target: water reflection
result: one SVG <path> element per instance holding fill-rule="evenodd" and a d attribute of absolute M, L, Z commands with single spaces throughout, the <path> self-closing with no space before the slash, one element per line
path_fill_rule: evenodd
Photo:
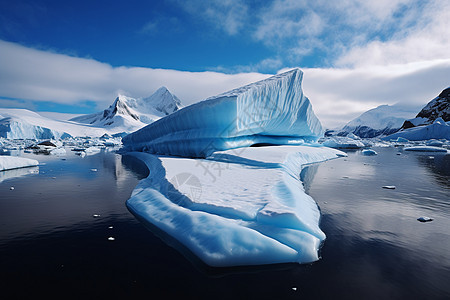
<path fill-rule="evenodd" d="M 35 167 L 21 168 L 3 171 L 0 171 L 0 183 L 6 180 L 10 179 L 24 176 L 32 174 L 38 174 L 39 172 L 39 167 Z"/>
<path fill-rule="evenodd" d="M 349 158 L 329 162 L 319 165 L 316 175 L 311 185 L 310 194 L 320 205 L 322 212 L 321 228 L 328 235 L 322 250 L 322 260 L 319 265 L 339 265 L 339 274 L 333 274 L 334 270 L 325 267 L 320 272 L 330 272 L 327 283 L 336 275 L 336 280 L 345 281 L 349 285 L 361 287 L 360 295 L 396 295 L 401 298 L 425 296 L 440 297 L 450 292 L 447 282 L 443 278 L 448 278 L 450 267 L 450 208 L 448 187 L 448 156 L 436 156 L 432 159 L 427 155 L 407 154 L 397 155 L 395 148 L 376 149 L 379 155 L 372 157 L 365 157 L 357 153 L 349 153 Z M 347 170 L 362 170 L 370 165 L 371 173 L 361 172 L 364 176 L 350 173 L 345 178 L 341 175 Z M 426 224 L 417 222 L 417 216 L 431 216 L 436 220 Z M 382 185 L 396 185 L 396 190 L 381 189 Z"/>
<path fill-rule="evenodd" d="M 47 156 L 38 158 L 42 165 L 32 168 L 26 168 L 0 172 L 0 219 L 2 223 L 0 227 L 0 244 L 6 244 L 13 239 L 25 239 L 44 234 L 52 234 L 77 228 L 77 230 L 87 230 L 94 225 L 107 220 L 134 219 L 125 206 L 125 202 L 140 179 L 147 175 L 136 166 L 137 162 L 125 159 L 126 163 L 123 163 L 122 157 L 114 153 L 102 152 L 93 156 L 79 157 L 72 153 L 68 154 L 63 160 L 57 157 Z M 94 219 L 93 214 L 101 214 L 101 220 Z M 32 153 L 26 157 L 37 158 Z M 9 190 L 10 185 L 15 187 L 14 191 Z M 134 173 L 138 169 L 141 173 Z"/>
<path fill-rule="evenodd" d="M 450 183 L 449 179 L 450 175 L 450 154 L 431 153 L 425 154 L 421 154 L 417 153 L 413 155 L 417 160 L 421 166 L 425 167 L 434 177 L 436 181 L 444 187 L 450 189 Z"/>

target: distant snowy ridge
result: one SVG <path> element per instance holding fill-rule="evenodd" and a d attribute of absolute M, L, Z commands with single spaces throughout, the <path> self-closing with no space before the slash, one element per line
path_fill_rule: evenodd
<path fill-rule="evenodd" d="M 115 100 L 113 104 L 107 109 L 99 113 L 78 116 L 67 121 L 62 119 L 58 120 L 54 119 L 59 114 L 52 114 L 47 112 L 42 115 L 38 113 L 25 109 L 16 109 L 0 108 L 0 137 L 11 139 L 56 139 L 79 136 L 83 136 L 100 137 L 106 133 L 111 135 L 116 134 L 130 133 L 143 127 L 148 124 L 177 110 L 181 107 L 181 103 L 179 99 L 168 91 L 164 86 L 155 92 L 152 96 L 142 99 L 137 99 L 120 95 Z M 53 118 L 44 117 L 45 115 L 52 116 Z"/>
<path fill-rule="evenodd" d="M 429 125 L 434 123 L 436 119 L 441 118 L 446 122 L 450 121 L 450 87 L 445 89 L 435 98 L 428 103 L 417 115 L 414 119 L 410 119 L 405 121 L 402 127 L 404 129 L 410 128 L 416 126 L 425 125 Z"/>
<path fill-rule="evenodd" d="M 429 125 L 424 125 L 408 128 L 397 132 L 382 139 L 387 140 L 395 140 L 398 138 L 402 138 L 413 141 L 417 141 L 435 139 L 445 139 L 450 140 L 450 122 L 444 122 L 443 118 L 439 118 L 434 121 L 434 123 Z"/>
<path fill-rule="evenodd" d="M 153 153 L 192 157 L 206 157 L 215 151 L 250 146 L 254 144 L 301 144 L 307 141 L 315 141 L 324 134 L 320 122 L 313 112 L 309 99 L 303 94 L 301 85 L 303 76 L 301 69 L 294 69 L 285 73 L 230 91 L 184 108 L 137 131 L 123 138 L 123 143 L 128 150 L 148 151 Z"/>
<path fill-rule="evenodd" d="M 365 112 L 358 117 L 348 123 L 339 131 L 338 135 L 344 136 L 350 133 L 352 133 L 362 138 L 369 138 L 388 135 L 398 131 L 401 127 L 405 120 L 414 116 L 414 112 L 410 109 L 401 107 L 396 105 L 391 106 L 387 105 L 381 105 Z"/>
<path fill-rule="evenodd" d="M 69 137 L 82 136 L 100 137 L 106 133 L 114 133 L 106 129 L 98 128 L 82 124 L 78 124 L 68 121 L 58 121 L 47 118 L 35 112 L 25 109 L 16 109 L 0 108 L 0 137 L 11 139 L 57 139 Z"/>
<path fill-rule="evenodd" d="M 71 119 L 71 121 L 92 125 L 98 127 L 103 127 L 107 128 L 118 127 L 124 128 L 124 131 L 131 132 L 141 128 L 157 120 L 178 110 L 181 106 L 181 101 L 174 95 L 170 93 L 167 88 L 162 87 L 149 97 L 145 98 L 135 98 L 119 95 L 110 107 L 101 112 L 82 116 Z"/>

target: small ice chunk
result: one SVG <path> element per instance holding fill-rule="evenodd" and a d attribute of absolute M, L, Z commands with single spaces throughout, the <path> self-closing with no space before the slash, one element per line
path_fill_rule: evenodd
<path fill-rule="evenodd" d="M 297 290 L 297 287 L 292 287 L 292 290 L 295 291 Z"/>
<path fill-rule="evenodd" d="M 94 214 L 93 217 L 96 218 L 100 217 L 100 214 Z"/>
<path fill-rule="evenodd" d="M 409 140 L 405 138 L 401 137 L 398 137 L 396 140 L 396 142 L 402 143 L 406 143 L 410 141 Z"/>
<path fill-rule="evenodd" d="M 419 217 L 417 220 L 421 222 L 428 222 L 433 221 L 433 219 L 429 217 L 425 216 L 421 216 L 423 217 Z"/>
<path fill-rule="evenodd" d="M 10 190 L 14 190 L 14 187 L 12 186 L 11 185 Z"/>
<path fill-rule="evenodd" d="M 110 226 L 107 228 L 112 229 L 113 229 L 113 226 Z"/>
<path fill-rule="evenodd" d="M 381 188 L 388 189 L 394 189 L 397 187 L 395 186 L 384 186 Z"/>
<path fill-rule="evenodd" d="M 362 149 L 362 154 L 366 156 L 370 156 L 377 155 L 377 152 L 371 149 L 364 149 L 363 151 Z"/>
<path fill-rule="evenodd" d="M 97 172 L 98 170 L 94 168 L 90 170 L 93 172 Z"/>
<path fill-rule="evenodd" d="M 116 239 L 113 237 L 108 237 L 109 242 L 110 241 L 114 241 Z"/>

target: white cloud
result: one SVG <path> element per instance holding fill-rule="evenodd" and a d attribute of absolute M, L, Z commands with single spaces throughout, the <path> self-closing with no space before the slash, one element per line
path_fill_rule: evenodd
<path fill-rule="evenodd" d="M 34 49 L 8 42 L 0 41 L 0 98 L 22 99 L 21 103 L 30 103 L 30 101 L 50 101 L 55 103 L 76 105 L 80 102 L 87 100 L 96 101 L 99 111 L 111 104 L 118 91 L 123 91 L 134 97 L 148 96 L 161 86 L 165 86 L 180 98 L 187 105 L 234 88 L 269 77 L 269 74 L 253 73 L 225 74 L 217 72 L 189 72 L 173 70 L 132 67 L 115 67 L 90 59 L 81 58 Z M 311 100 L 314 110 L 324 125 L 329 128 L 344 124 L 365 111 L 378 105 L 399 103 L 420 108 L 433 98 L 443 89 L 449 86 L 450 70 L 450 59 L 381 67 L 368 67 L 341 69 L 330 69 L 316 68 L 304 69 L 304 92 Z M 278 64 L 277 59 L 263 62 L 269 64 Z M 5 106 L 11 106 L 13 102 L 4 100 Z"/>
<path fill-rule="evenodd" d="M 374 40 L 362 45 L 358 45 L 350 49 L 341 57 L 337 61 L 337 65 L 358 66 L 399 64 L 427 60 L 446 59 L 450 59 L 450 17 L 450 2 L 446 1 L 430 2 L 422 7 L 420 7 L 421 11 L 420 18 L 411 26 L 403 28 L 394 34 L 392 38 L 386 41 Z"/>
<path fill-rule="evenodd" d="M 185 6 L 191 14 L 201 16 L 212 24 L 230 34 L 236 34 L 242 28 L 240 33 L 243 37 L 248 33 L 257 41 L 262 43 L 275 52 L 278 57 L 282 57 L 285 64 L 300 64 L 305 57 L 319 54 L 323 63 L 342 66 L 383 65 L 450 58 L 450 2 L 437 0 L 424 1 L 418 0 L 381 0 L 377 1 L 355 0 L 332 1 L 326 0 L 309 1 L 305 0 L 274 0 L 263 5 L 248 7 L 241 1 L 236 2 L 236 6 L 229 5 L 230 1 L 225 1 L 219 6 L 215 0 L 202 9 L 198 1 L 189 1 Z M 232 21 L 226 19 L 230 14 Z"/>
<path fill-rule="evenodd" d="M 190 72 L 162 69 L 156 69 L 133 67 L 116 67 L 90 59 L 81 58 L 29 48 L 9 42 L 0 41 L 0 97 L 5 97 L 37 101 L 50 101 L 62 104 L 76 104 L 80 101 L 91 100 L 97 102 L 100 109 L 110 104 L 119 91 L 123 91 L 135 97 L 148 96 L 161 86 L 165 86 L 183 100 L 184 104 L 189 104 L 236 87 L 266 78 L 268 75 L 256 73 L 246 73 L 230 75 L 216 72 Z"/>

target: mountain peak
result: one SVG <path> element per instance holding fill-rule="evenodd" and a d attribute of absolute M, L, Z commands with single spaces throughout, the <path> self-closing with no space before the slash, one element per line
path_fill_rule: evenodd
<path fill-rule="evenodd" d="M 168 115 L 176 111 L 182 107 L 181 102 L 177 97 L 173 94 L 164 86 L 163 86 L 158 89 L 149 97 L 143 99 L 143 101 L 151 105 L 156 108 L 156 110 L 166 115 Z"/>
<path fill-rule="evenodd" d="M 146 124 L 149 124 L 160 118 L 170 114 L 177 110 L 181 107 L 181 101 L 164 86 L 158 89 L 149 98 L 133 98 L 122 94 L 118 94 L 113 103 L 106 109 L 104 111 L 88 115 L 79 116 L 70 120 L 73 121 L 102 127 L 106 126 L 109 128 L 119 126 L 130 128 L 130 131 L 134 131 L 136 128 L 141 127 Z"/>
<path fill-rule="evenodd" d="M 433 124 L 436 119 L 441 118 L 446 122 L 450 121 L 450 86 L 441 92 L 437 97 L 432 100 L 417 114 L 416 118 L 405 121 L 402 127 L 405 129 L 421 125 L 426 125 Z"/>

